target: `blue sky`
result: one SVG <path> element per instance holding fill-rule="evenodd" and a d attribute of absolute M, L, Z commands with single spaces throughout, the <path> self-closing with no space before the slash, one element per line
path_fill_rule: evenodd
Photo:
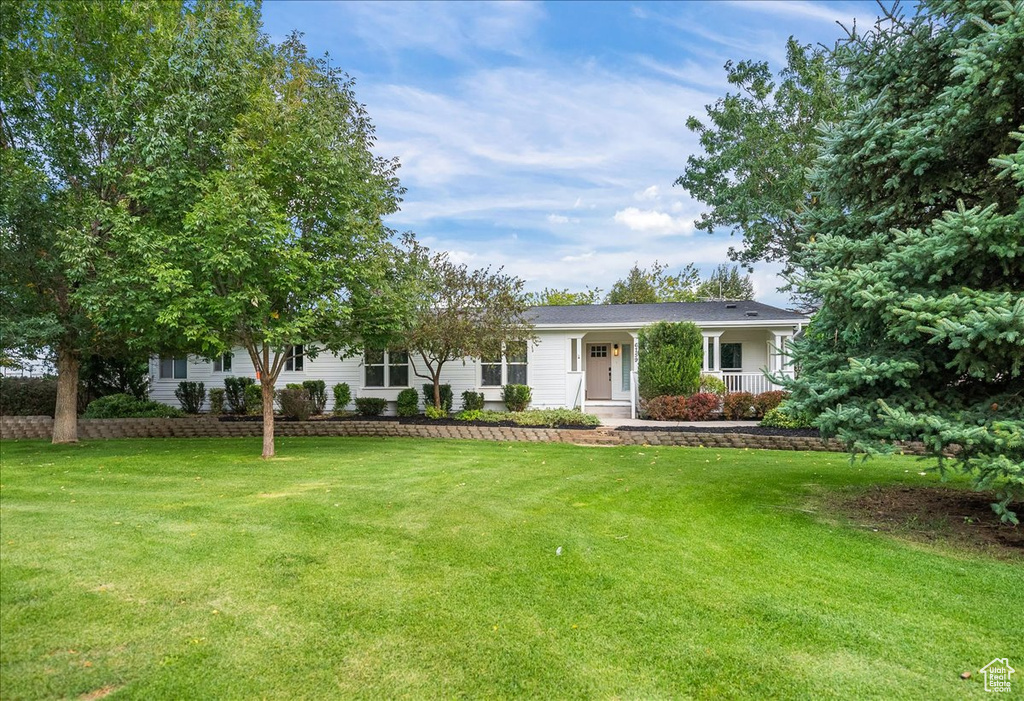
<path fill-rule="evenodd" d="M 673 183 L 699 145 L 684 123 L 728 90 L 723 65 L 728 60 L 767 60 L 777 71 L 783 64 L 786 38 L 829 45 L 844 34 L 837 22 L 872 24 L 879 8 L 874 2 L 666 2 L 446 3 L 264 2 L 264 29 L 276 40 L 299 29 L 312 53 L 324 54 L 356 79 L 356 97 L 365 104 L 378 132 L 377 154 L 401 159 L 400 179 L 407 190 L 401 212 L 388 219 L 393 229 L 414 231 L 422 242 L 474 267 L 500 266 L 526 280 L 528 289 L 601 287 L 605 291 L 636 262 L 647 266 L 656 259 L 676 270 L 691 261 L 706 271 L 727 260 L 729 232 L 695 232 L 692 224 L 702 207 Z M 776 292 L 778 266 L 759 265 L 753 277 L 758 300 L 785 305 L 787 297 Z"/>

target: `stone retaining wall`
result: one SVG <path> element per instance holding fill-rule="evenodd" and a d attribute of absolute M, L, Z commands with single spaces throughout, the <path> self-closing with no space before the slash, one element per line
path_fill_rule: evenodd
<path fill-rule="evenodd" d="M 843 452 L 843 446 L 836 440 L 826 441 L 811 437 L 669 431 L 638 431 L 605 429 L 588 430 L 413 424 L 405 424 L 389 421 L 353 420 L 337 421 L 275 422 L 275 435 L 279 437 L 307 436 L 336 437 L 353 436 L 438 438 L 530 442 L 556 442 L 589 445 L 644 445 L 827 451 Z M 80 439 L 102 439 L 168 437 L 192 438 L 201 437 L 254 437 L 262 435 L 262 422 L 224 422 L 208 417 L 186 417 L 173 419 L 162 418 L 114 419 L 79 419 L 79 435 Z M 0 438 L 7 440 L 46 439 L 51 437 L 53 418 L 44 416 L 2 416 L 0 420 Z M 902 447 L 905 453 L 923 454 L 923 445 L 909 444 Z"/>

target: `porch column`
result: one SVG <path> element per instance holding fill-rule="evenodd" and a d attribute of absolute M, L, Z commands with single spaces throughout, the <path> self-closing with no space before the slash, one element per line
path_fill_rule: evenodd
<path fill-rule="evenodd" d="M 720 337 L 724 331 L 702 331 L 703 349 L 703 372 L 720 372 Z M 708 339 L 713 339 L 713 350 L 709 358 L 708 349 Z"/>

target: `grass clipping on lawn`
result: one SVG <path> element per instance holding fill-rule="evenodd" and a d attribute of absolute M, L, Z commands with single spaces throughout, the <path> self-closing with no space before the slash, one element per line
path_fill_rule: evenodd
<path fill-rule="evenodd" d="M 536 697 L 951 698 L 982 690 L 978 670 L 996 656 L 1024 661 L 1024 562 L 938 546 L 923 548 L 880 532 L 808 513 L 805 504 L 824 493 L 851 493 L 876 484 L 913 487 L 934 485 L 911 458 L 893 457 L 852 466 L 841 454 L 619 446 L 599 451 L 566 445 L 429 440 L 279 438 L 280 461 L 260 462 L 257 439 L 99 441 L 64 447 L 34 442 L 2 443 L 0 625 L 3 640 L 0 698 L 33 698 L 117 694 L 132 698 L 455 697 Z"/>

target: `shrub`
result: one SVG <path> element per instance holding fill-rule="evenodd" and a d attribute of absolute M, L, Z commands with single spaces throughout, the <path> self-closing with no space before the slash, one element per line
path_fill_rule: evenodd
<path fill-rule="evenodd" d="M 369 417 L 382 415 L 387 406 L 387 400 L 382 398 L 363 397 L 354 399 L 357 412 L 361 415 Z"/>
<path fill-rule="evenodd" d="M 83 416 L 85 418 L 145 418 L 180 417 L 184 415 L 181 410 L 155 401 L 140 400 L 128 394 L 114 394 L 95 400 L 89 404 Z"/>
<path fill-rule="evenodd" d="M 246 388 L 256 383 L 252 378 L 244 377 L 228 377 L 224 379 L 225 391 L 225 396 L 228 412 L 232 414 L 246 414 Z"/>
<path fill-rule="evenodd" d="M 601 424 L 599 418 L 593 415 L 583 413 L 576 409 L 530 409 L 525 411 L 509 412 L 474 410 L 462 411 L 454 417 L 459 421 L 479 421 L 487 423 L 500 423 L 509 422 L 517 425 L 554 427 L 561 426 L 596 426 Z"/>
<path fill-rule="evenodd" d="M 788 392 L 781 390 L 771 390 L 759 394 L 754 397 L 754 406 L 758 417 L 764 417 L 770 411 L 776 408 L 789 396 Z"/>
<path fill-rule="evenodd" d="M 441 402 L 441 407 L 446 415 L 451 411 L 453 400 L 453 393 L 450 384 L 440 384 L 439 391 Z M 422 388 L 425 408 L 434 406 L 434 387 L 433 383 L 423 383 Z"/>
<path fill-rule="evenodd" d="M 723 406 L 723 412 L 726 418 L 732 420 L 739 420 L 752 418 L 754 414 L 754 396 L 748 392 L 736 392 L 725 395 Z"/>
<path fill-rule="evenodd" d="M 174 393 L 185 413 L 192 414 L 199 414 L 206 399 L 206 392 L 204 383 L 198 382 L 182 381 L 178 385 Z"/>
<path fill-rule="evenodd" d="M 795 429 L 804 428 L 813 428 L 813 425 L 804 416 L 792 416 L 786 406 L 781 406 L 770 409 L 760 423 L 761 426 L 783 428 L 791 428 Z"/>
<path fill-rule="evenodd" d="M 705 392 L 701 392 L 688 397 L 686 403 L 686 421 L 705 421 L 710 420 L 713 414 L 718 411 L 722 400 L 718 394 Z"/>
<path fill-rule="evenodd" d="M 304 380 L 301 385 L 306 389 L 310 399 L 312 408 L 312 414 L 319 415 L 323 414 L 326 407 L 327 400 L 326 383 L 322 380 Z"/>
<path fill-rule="evenodd" d="M 643 402 L 643 407 L 646 414 L 650 419 L 659 421 L 678 420 L 683 420 L 686 410 L 686 398 L 682 396 L 670 396 L 666 395 L 648 399 Z"/>
<path fill-rule="evenodd" d="M 262 384 L 251 383 L 246 386 L 244 400 L 245 412 L 249 415 L 261 415 L 263 410 Z M 273 402 L 276 392 L 272 389 L 271 401 Z"/>
<path fill-rule="evenodd" d="M 16 378 L 0 377 L 0 415 L 14 416 L 39 415 L 53 416 L 55 412 L 57 378 Z"/>
<path fill-rule="evenodd" d="M 399 393 L 397 399 L 397 415 L 403 417 L 414 416 L 419 413 L 419 396 L 416 390 L 412 388 L 406 388 Z"/>
<path fill-rule="evenodd" d="M 284 416 L 304 421 L 308 419 L 313 409 L 313 403 L 307 389 L 301 385 L 289 385 L 276 393 L 281 412 Z"/>
<path fill-rule="evenodd" d="M 483 413 L 482 409 L 465 409 L 454 416 L 455 420 L 466 421 L 476 421 L 480 420 Z"/>
<path fill-rule="evenodd" d="M 699 388 L 699 393 L 711 393 L 717 395 L 721 398 L 727 393 L 727 388 L 725 383 L 721 378 L 711 375 L 702 375 L 700 379 Z"/>
<path fill-rule="evenodd" d="M 210 407 L 210 414 L 215 415 L 223 414 L 225 394 L 225 390 L 221 388 L 213 388 L 209 391 Z"/>
<path fill-rule="evenodd" d="M 465 411 L 482 410 L 484 406 L 484 396 L 482 393 L 466 390 L 461 395 L 463 403 L 462 409 Z"/>
<path fill-rule="evenodd" d="M 425 415 L 428 419 L 437 420 L 447 418 L 449 414 L 442 408 L 437 408 L 432 405 L 428 405 L 425 409 Z"/>
<path fill-rule="evenodd" d="M 641 351 L 638 355 L 638 380 L 640 396 L 645 399 L 661 396 L 685 396 L 698 392 L 703 362 L 704 344 L 703 337 L 698 327 L 690 322 L 671 323 L 661 322 L 639 329 L 638 344 Z"/>
<path fill-rule="evenodd" d="M 339 383 L 333 386 L 334 401 L 335 400 L 333 410 L 336 414 L 344 412 L 351 401 L 351 391 L 348 383 Z"/>
<path fill-rule="evenodd" d="M 520 412 L 524 411 L 532 400 L 532 393 L 530 387 L 526 385 L 508 384 L 503 387 L 503 400 L 508 411 L 515 412 Z"/>

